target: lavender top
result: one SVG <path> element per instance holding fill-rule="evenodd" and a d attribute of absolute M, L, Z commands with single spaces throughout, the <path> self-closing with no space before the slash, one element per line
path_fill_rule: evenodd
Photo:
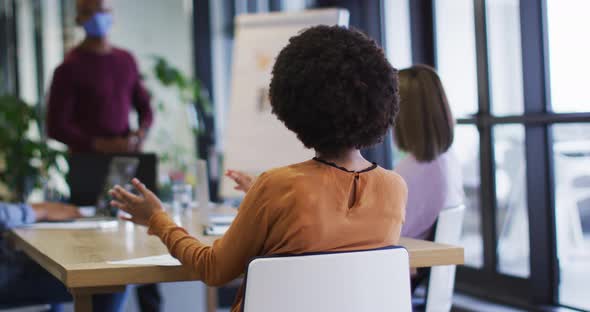
<path fill-rule="evenodd" d="M 402 236 L 421 239 L 425 239 L 429 237 L 439 213 L 442 209 L 451 208 L 462 204 L 464 200 L 464 195 L 462 181 L 461 167 L 459 161 L 451 149 L 433 161 L 429 162 L 418 162 L 411 154 L 400 161 L 394 170 L 403 177 L 407 184 L 408 188 L 408 197 L 405 222 L 402 228 Z"/>

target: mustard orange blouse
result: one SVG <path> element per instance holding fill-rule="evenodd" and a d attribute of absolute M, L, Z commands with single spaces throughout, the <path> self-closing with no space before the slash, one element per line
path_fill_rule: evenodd
<path fill-rule="evenodd" d="M 247 193 L 231 226 L 225 235 L 214 242 L 213 246 L 207 246 L 188 234 L 183 228 L 177 226 L 165 212 L 154 214 L 149 223 L 149 233 L 160 237 L 172 255 L 193 271 L 199 279 L 211 286 L 223 285 L 243 274 L 249 261 L 254 257 L 278 254 L 291 254 L 368 249 L 397 244 L 404 220 L 407 195 L 406 185 L 402 178 L 394 172 L 375 166 L 361 172 L 352 172 L 315 160 L 305 162 L 271 170 L 261 175 Z M 241 310 L 242 295 L 240 291 L 231 312 Z"/>

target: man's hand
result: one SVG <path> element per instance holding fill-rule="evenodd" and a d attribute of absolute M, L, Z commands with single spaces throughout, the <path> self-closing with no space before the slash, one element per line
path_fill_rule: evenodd
<path fill-rule="evenodd" d="M 128 140 L 131 150 L 136 152 L 140 152 L 142 149 L 145 138 L 145 130 L 141 129 L 137 130 L 139 131 L 134 131 L 129 134 Z"/>
<path fill-rule="evenodd" d="M 146 186 L 137 179 L 132 179 L 132 183 L 136 190 L 138 190 L 141 196 L 137 196 L 117 185 L 108 192 L 114 199 L 111 203 L 111 205 L 124 211 L 131 215 L 131 218 L 122 217 L 122 219 L 138 224 L 147 226 L 151 217 L 156 213 L 163 210 L 161 202 L 155 194 L 146 188 Z"/>
<path fill-rule="evenodd" d="M 94 140 L 93 145 L 95 151 L 105 153 L 127 153 L 133 151 L 132 147 L 128 138 L 127 137 L 123 138 L 98 138 Z"/>
<path fill-rule="evenodd" d="M 249 175 L 243 172 L 234 170 L 226 170 L 228 171 L 224 174 L 233 180 L 237 184 L 234 188 L 234 189 L 242 191 L 245 193 L 248 191 L 253 184 L 255 180 L 255 177 Z"/>
<path fill-rule="evenodd" d="M 79 210 L 75 206 L 59 203 L 52 203 L 46 202 L 44 203 L 32 204 L 31 206 L 35 212 L 36 217 L 36 221 L 61 221 L 70 220 L 81 217 Z"/>

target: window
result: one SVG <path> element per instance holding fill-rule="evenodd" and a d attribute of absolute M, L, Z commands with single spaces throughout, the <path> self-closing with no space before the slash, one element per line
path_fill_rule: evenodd
<path fill-rule="evenodd" d="M 474 9 L 472 0 L 436 0 L 435 5 L 436 52 L 437 69 L 448 97 L 450 106 L 455 118 L 467 117 L 478 112 L 476 61 L 475 32 L 473 14 Z M 481 218 L 481 195 L 480 154 L 480 136 L 477 128 L 472 125 L 459 125 L 456 129 L 454 148 L 461 161 L 463 176 L 466 210 L 463 227 L 462 242 L 465 249 L 465 259 L 466 265 L 479 268 L 484 265 L 484 257 Z"/>
<path fill-rule="evenodd" d="M 492 135 L 494 150 L 496 210 L 497 269 L 500 273 L 527 278 L 530 274 L 529 255 L 529 233 L 527 203 L 526 172 L 526 164 L 524 144 L 525 140 L 525 127 L 520 124 L 494 126 Z M 485 9 L 489 79 L 489 88 L 491 112 L 493 116 L 514 115 L 518 116 L 524 114 L 524 103 L 522 65 L 520 14 L 519 0 L 486 1 Z"/>
<path fill-rule="evenodd" d="M 555 173 L 555 203 L 557 238 L 557 249 L 561 276 L 559 290 L 561 303 L 584 310 L 590 309 L 590 302 L 587 295 L 587 282 L 590 278 L 590 270 L 588 266 L 590 258 L 590 123 L 584 124 L 559 124 L 552 127 L 553 139 L 553 149 Z"/>
<path fill-rule="evenodd" d="M 461 240 L 462 244 L 465 249 L 465 264 L 473 267 L 483 267 L 483 240 L 481 230 L 481 184 L 479 160 L 480 156 L 479 134 L 477 128 L 472 125 L 458 125 L 455 130 L 455 135 L 453 147 L 461 163 L 466 210 L 463 225 L 463 231 Z"/>
<path fill-rule="evenodd" d="M 559 260 L 560 279 L 559 290 L 559 300 L 561 304 L 584 310 L 590 310 L 590 302 L 585 291 L 587 281 L 590 277 L 590 269 L 588 265 L 590 258 L 590 123 L 562 123 L 551 126 L 553 141 L 553 157 L 555 184 L 555 215 L 557 243 L 557 256 Z M 590 113 L 590 94 L 587 90 L 590 70 L 590 43 L 587 39 L 590 22 L 586 13 L 590 10 L 590 2 L 585 0 L 547 0 L 548 37 L 551 102 L 551 111 L 558 113 Z"/>
<path fill-rule="evenodd" d="M 467 209 L 463 226 L 462 242 L 465 248 L 466 267 L 459 268 L 459 286 L 463 277 L 469 280 L 493 279 L 498 284 L 506 283 L 508 287 L 498 291 L 511 292 L 515 290 L 525 292 L 519 285 L 526 285 L 531 272 L 527 183 L 526 133 L 525 120 L 527 115 L 524 102 L 523 67 L 521 40 L 520 0 L 475 1 L 471 0 L 438 0 L 434 2 L 436 41 L 436 63 L 452 109 L 458 123 L 454 147 L 462 159 L 464 186 Z M 508 123 L 503 119 L 509 116 L 513 120 Z"/>
<path fill-rule="evenodd" d="M 488 47 L 488 56 L 490 80 L 491 103 L 492 113 L 495 115 L 519 115 L 524 112 L 522 72 L 521 40 L 520 31 L 519 0 L 495 0 L 486 2 L 487 33 Z"/>
<path fill-rule="evenodd" d="M 463 238 L 467 266 L 458 268 L 458 289 L 500 298 L 533 298 L 536 304 L 553 304 L 554 292 L 559 291 L 559 303 L 579 309 L 590 309 L 584 284 L 590 277 L 588 262 L 590 258 L 590 170 L 590 96 L 586 90 L 588 81 L 590 45 L 586 39 L 590 23 L 586 13 L 590 10 L 590 2 L 583 0 L 554 0 L 536 1 L 502 0 L 436 0 L 434 4 L 437 66 L 458 124 L 455 146 L 462 160 L 467 209 Z M 551 222 L 556 224 L 558 262 L 554 262 L 553 237 Z M 481 285 L 480 280 L 488 280 L 492 286 Z M 548 47 L 548 52 L 539 47 Z"/>
<path fill-rule="evenodd" d="M 408 68 L 412 65 L 411 43 L 410 32 L 409 9 L 409 0 L 384 0 L 385 34 L 385 48 L 388 58 L 394 67 L 398 69 Z"/>
<path fill-rule="evenodd" d="M 477 112 L 477 85 L 475 39 L 475 32 L 473 15 L 474 9 L 472 0 L 436 0 L 435 4 L 436 20 L 436 34 L 437 68 L 442 80 L 453 112 L 456 118 L 466 117 Z"/>
<path fill-rule="evenodd" d="M 525 136 L 524 125 L 501 125 L 493 128 L 494 146 L 496 203 L 497 207 L 496 212 L 498 269 L 501 273 L 523 277 L 528 277 L 530 273 L 529 258 L 529 226 L 527 206 L 526 165 L 524 144 Z"/>
<path fill-rule="evenodd" d="M 575 112 L 590 112 L 590 93 L 587 92 L 590 68 L 590 42 L 587 38 L 590 27 L 590 20 L 587 15 L 590 10 L 590 1 L 584 0 L 547 0 L 549 56 L 551 91 L 551 103 L 553 111 L 558 113 Z"/>

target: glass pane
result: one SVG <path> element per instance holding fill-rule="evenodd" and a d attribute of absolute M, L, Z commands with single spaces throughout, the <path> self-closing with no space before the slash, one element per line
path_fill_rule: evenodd
<path fill-rule="evenodd" d="M 16 1 L 17 6 L 16 11 L 17 15 L 18 57 L 18 64 L 20 91 L 20 97 L 26 102 L 32 105 L 37 104 L 38 100 L 37 79 L 37 64 L 35 58 L 35 37 L 33 6 L 33 2 L 30 0 Z"/>
<path fill-rule="evenodd" d="M 504 125 L 495 127 L 493 131 L 494 139 L 495 172 L 497 204 L 496 215 L 498 242 L 498 270 L 502 273 L 522 277 L 528 277 L 530 273 L 529 250 L 529 227 L 527 205 L 526 172 L 526 167 L 524 145 L 525 131 L 523 125 Z"/>
<path fill-rule="evenodd" d="M 45 84 L 45 88 L 49 87 L 55 68 L 60 64 L 63 59 L 63 38 L 62 19 L 60 1 L 56 0 L 46 0 L 41 2 L 42 9 L 43 35 L 43 51 L 44 75 L 43 80 Z"/>
<path fill-rule="evenodd" d="M 463 231 L 461 240 L 465 250 L 465 263 L 470 266 L 479 267 L 483 267 L 483 240 L 481 232 L 481 217 L 480 194 L 481 184 L 479 164 L 479 134 L 477 128 L 471 125 L 458 125 L 455 130 L 455 137 L 453 147 L 461 163 L 465 196 L 466 213 L 464 218 Z"/>
<path fill-rule="evenodd" d="M 154 125 L 151 130 L 144 147 L 144 151 L 171 155 L 170 160 L 160 164 L 160 169 L 162 173 L 178 167 L 177 162 L 183 162 L 194 157 L 195 143 L 192 127 L 191 111 L 186 108 L 177 92 L 164 86 L 157 79 L 153 68 L 155 63 L 154 56 L 160 57 L 177 69 L 186 77 L 191 77 L 193 62 L 191 31 L 193 23 L 192 10 L 188 1 L 149 1 L 148 5 L 145 0 L 127 0 L 125 1 L 112 1 L 114 21 L 110 35 L 110 39 L 114 45 L 121 47 L 132 53 L 138 64 L 139 70 L 142 74 L 145 85 L 152 95 L 152 107 L 159 110 L 155 113 Z M 135 124 L 138 120 L 132 115 L 130 121 Z M 154 21 L 166 21 L 166 26 L 162 27 L 161 23 Z M 138 8 L 141 8 L 141 14 L 138 14 Z"/>
<path fill-rule="evenodd" d="M 524 112 L 523 96 L 522 65 L 521 47 L 519 0 L 498 0 L 486 2 L 488 49 L 492 110 L 493 114 L 500 115 L 518 115 Z"/>
<path fill-rule="evenodd" d="M 590 112 L 590 94 L 586 91 L 588 84 L 588 78 L 587 74 L 590 70 L 590 42 L 587 38 L 590 27 L 590 20 L 587 15 L 590 10 L 590 0 L 547 0 L 549 53 L 551 92 L 551 100 L 553 111 L 558 112 Z"/>
<path fill-rule="evenodd" d="M 409 0 L 387 0 L 384 2 L 385 10 L 385 32 L 386 38 L 385 40 L 387 56 L 389 60 L 395 68 L 402 69 L 412 65 L 411 42 L 410 33 L 409 10 Z"/>
<path fill-rule="evenodd" d="M 477 84 L 474 15 L 473 0 L 436 0 L 435 5 L 437 66 L 451 106 L 455 116 L 459 118 L 476 113 L 478 104 L 477 95 Z"/>
<path fill-rule="evenodd" d="M 282 11 L 298 11 L 305 10 L 310 5 L 309 0 L 282 0 Z"/>
<path fill-rule="evenodd" d="M 560 303 L 585 310 L 590 310 L 590 300 L 588 300 L 588 282 L 590 278 L 590 143 L 590 124 L 568 124 L 566 125 L 556 125 L 552 127 L 554 140 L 553 148 L 554 156 L 555 194 L 557 241 L 558 256 L 560 267 L 560 284 L 559 289 Z"/>
<path fill-rule="evenodd" d="M 222 147 L 224 143 L 225 131 L 227 127 L 225 123 L 229 115 L 229 108 L 231 76 L 231 70 L 233 46 L 233 34 L 227 31 L 228 25 L 231 25 L 233 17 L 228 15 L 227 12 L 230 8 L 227 1 L 211 1 L 211 15 L 212 57 L 212 68 L 214 108 L 215 112 L 214 116 L 215 120 L 215 141 Z"/>

